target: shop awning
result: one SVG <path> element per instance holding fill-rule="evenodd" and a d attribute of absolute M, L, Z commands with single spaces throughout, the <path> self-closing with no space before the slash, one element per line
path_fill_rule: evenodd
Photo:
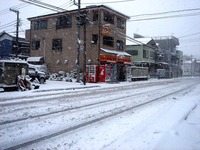
<path fill-rule="evenodd" d="M 131 55 L 125 52 L 118 51 L 105 49 L 101 48 L 101 50 L 105 53 L 101 54 L 100 53 L 99 59 L 100 61 L 105 62 L 119 63 L 130 64 L 131 62 Z"/>
<path fill-rule="evenodd" d="M 131 55 L 125 52 L 118 51 L 105 49 L 103 48 L 101 48 L 101 50 L 107 53 L 114 54 L 118 56 L 127 56 L 131 57 Z"/>

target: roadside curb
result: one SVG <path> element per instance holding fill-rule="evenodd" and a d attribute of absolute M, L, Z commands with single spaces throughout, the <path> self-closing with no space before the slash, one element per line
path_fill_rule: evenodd
<path fill-rule="evenodd" d="M 83 89 L 91 88 L 102 87 L 100 86 L 86 86 L 84 87 L 76 87 L 64 88 L 52 89 L 48 89 L 44 90 L 46 89 L 42 90 L 36 90 L 32 92 L 34 93 L 47 92 L 55 91 L 59 91 L 70 90 Z"/>

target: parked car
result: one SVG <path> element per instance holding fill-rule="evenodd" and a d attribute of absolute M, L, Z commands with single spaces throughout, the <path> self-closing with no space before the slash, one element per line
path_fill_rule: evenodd
<path fill-rule="evenodd" d="M 45 83 L 47 78 L 44 72 L 40 71 L 35 67 L 33 66 L 29 66 L 28 73 L 31 79 L 31 82 L 36 81 L 38 80 L 40 84 L 44 84 Z"/>

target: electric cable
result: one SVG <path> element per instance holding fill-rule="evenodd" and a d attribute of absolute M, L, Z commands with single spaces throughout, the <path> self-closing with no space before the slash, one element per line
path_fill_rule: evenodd
<path fill-rule="evenodd" d="M 192 33 L 194 34 L 185 35 L 178 38 L 183 38 L 192 36 L 200 34 L 200 32 L 196 32 L 198 33 Z"/>
<path fill-rule="evenodd" d="M 104 2 L 106 1 L 102 2 L 98 2 L 94 3 L 96 2 L 92 3 L 80 3 L 84 5 L 89 5 L 87 4 L 91 5 L 95 4 L 99 4 L 112 3 L 118 3 L 125 2 L 136 1 L 134 0 L 123 0 L 119 1 L 113 1 L 107 2 L 109 1 Z"/>
<path fill-rule="evenodd" d="M 196 12 L 198 13 L 184 14 L 177 15 L 165 16 L 156 17 L 148 18 L 134 19 L 127 20 L 129 21 L 126 22 L 139 21 L 143 21 L 152 20 L 163 19 L 172 18 L 185 17 L 192 16 L 196 16 L 200 15 L 200 12 Z"/>
<path fill-rule="evenodd" d="M 12 6 L 12 7 L 1 10 L 0 11 L 0 15 L 4 15 L 8 13 L 10 13 L 10 9 L 9 11 L 10 8 L 19 9 L 29 6 L 29 4 L 21 3 L 20 4 Z"/>
<path fill-rule="evenodd" d="M 16 20 L 15 20 L 13 21 L 12 21 L 6 24 L 0 26 L 0 28 L 4 28 L 2 27 L 7 26 L 11 24 L 16 23 Z"/>
<path fill-rule="evenodd" d="M 129 17 L 136 17 L 147 16 L 158 15 L 162 15 L 172 13 L 178 13 L 182 12 L 195 11 L 200 10 L 200 8 L 196 8 L 194 9 L 185 9 L 179 10 L 169 11 L 156 13 L 146 14 L 142 14 L 131 16 Z"/>

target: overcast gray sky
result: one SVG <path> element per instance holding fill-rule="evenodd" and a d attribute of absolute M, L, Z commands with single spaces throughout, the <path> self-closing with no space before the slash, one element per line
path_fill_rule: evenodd
<path fill-rule="evenodd" d="M 187 55 L 192 55 L 196 58 L 200 58 L 200 0 L 81 0 L 81 8 L 85 7 L 89 5 L 98 5 L 103 4 L 108 6 L 132 18 L 127 22 L 127 35 L 133 37 L 133 33 L 141 34 L 148 37 L 163 36 L 170 36 L 172 35 L 179 38 L 180 44 L 177 48 Z M 18 0 L 0 0 L 0 33 L 4 30 L 13 36 L 15 33 L 15 28 L 14 22 L 16 19 L 16 13 L 9 11 L 9 8 L 12 7 L 20 11 L 21 26 L 20 27 L 20 36 L 25 37 L 25 30 L 30 28 L 30 24 L 27 20 L 27 18 L 46 14 L 55 12 L 46 9 L 24 3 Z M 47 3 L 64 8 L 68 10 L 75 9 L 78 7 L 73 5 L 73 0 L 40 0 L 43 2 Z"/>

